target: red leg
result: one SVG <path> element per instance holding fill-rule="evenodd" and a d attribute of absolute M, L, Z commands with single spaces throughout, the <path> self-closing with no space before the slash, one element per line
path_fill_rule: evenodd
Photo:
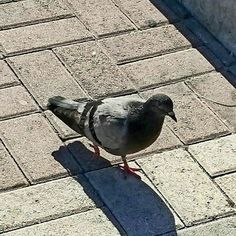
<path fill-rule="evenodd" d="M 139 171 L 141 169 L 139 168 L 135 168 L 129 167 L 128 162 L 127 164 L 126 158 L 124 155 L 122 158 L 124 164 L 123 166 L 119 165 L 121 169 L 125 171 L 127 173 L 133 175 L 137 178 L 141 179 L 141 178 L 137 173 L 136 175 L 135 171 Z"/>
<path fill-rule="evenodd" d="M 93 144 L 90 144 L 88 145 L 94 149 L 94 154 L 96 157 L 100 157 L 100 152 L 99 147 Z"/>

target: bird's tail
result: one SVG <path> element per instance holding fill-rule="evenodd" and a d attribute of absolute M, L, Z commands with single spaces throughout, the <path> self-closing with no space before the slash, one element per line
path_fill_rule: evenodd
<path fill-rule="evenodd" d="M 79 102 L 73 101 L 60 96 L 55 96 L 48 99 L 48 108 L 60 119 L 71 128 L 77 132 L 81 133 L 81 131 L 78 126 L 78 124 L 80 120 L 80 115 L 82 115 L 78 112 Z"/>
<path fill-rule="evenodd" d="M 55 108 L 59 107 L 67 109 L 71 109 L 73 110 L 78 108 L 79 103 L 75 101 L 67 99 L 63 97 L 59 96 L 56 96 L 49 98 L 48 103 L 48 108 L 53 111 Z"/>

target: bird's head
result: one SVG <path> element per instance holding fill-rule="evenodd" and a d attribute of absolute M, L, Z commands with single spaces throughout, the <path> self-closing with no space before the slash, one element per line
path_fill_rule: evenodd
<path fill-rule="evenodd" d="M 147 111 L 151 111 L 158 114 L 158 115 L 162 115 L 164 116 L 166 115 L 170 117 L 176 122 L 177 122 L 177 119 L 173 110 L 173 103 L 171 99 L 171 98 L 164 94 L 157 94 L 151 97 L 145 102 L 144 107 Z"/>

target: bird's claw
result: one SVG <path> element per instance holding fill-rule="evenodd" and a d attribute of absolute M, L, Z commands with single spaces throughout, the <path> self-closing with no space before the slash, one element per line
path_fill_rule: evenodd
<path fill-rule="evenodd" d="M 135 171 L 139 171 L 141 169 L 139 168 L 133 168 L 125 165 L 123 166 L 124 165 L 119 165 L 119 166 L 122 170 L 128 174 L 130 174 L 139 179 L 141 179 L 141 178 L 137 173 L 136 175 Z"/>
<path fill-rule="evenodd" d="M 100 157 L 100 152 L 99 147 L 95 145 L 90 143 L 89 146 L 93 148 L 94 150 L 94 156 L 99 157 Z"/>

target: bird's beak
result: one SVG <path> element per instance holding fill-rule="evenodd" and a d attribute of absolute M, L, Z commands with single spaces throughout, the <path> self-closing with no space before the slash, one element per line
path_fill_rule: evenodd
<path fill-rule="evenodd" d="M 174 112 L 172 111 L 167 114 L 167 115 L 172 118 L 176 123 L 177 121 L 177 119 Z"/>

